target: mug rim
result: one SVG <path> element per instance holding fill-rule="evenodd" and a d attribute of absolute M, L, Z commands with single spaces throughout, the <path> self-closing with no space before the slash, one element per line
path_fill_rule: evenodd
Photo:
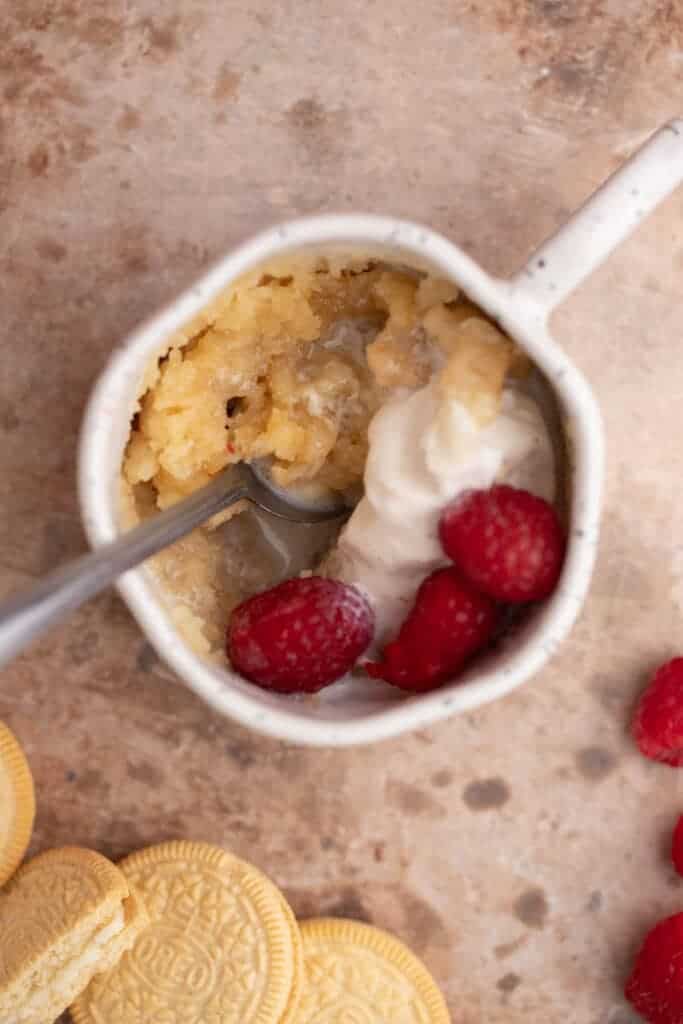
<path fill-rule="evenodd" d="M 452 280 L 526 351 L 549 380 L 558 398 L 570 447 L 572 494 L 567 554 L 560 585 L 538 614 L 533 636 L 506 657 L 505 665 L 481 671 L 469 670 L 473 678 L 454 682 L 429 693 L 405 698 L 384 708 L 350 720 L 315 718 L 299 713 L 293 700 L 290 708 L 266 704 L 263 693 L 229 670 L 206 662 L 187 646 L 153 589 L 144 567 L 127 572 L 116 585 L 151 644 L 182 680 L 212 708 L 257 731 L 295 743 L 318 746 L 346 746 L 386 739 L 474 708 L 509 693 L 539 671 L 566 637 L 583 605 L 593 571 L 598 540 L 604 464 L 604 439 L 600 411 L 586 379 L 554 340 L 548 328 L 547 314 L 532 303 L 513 283 L 490 276 L 455 244 L 426 226 L 410 221 L 373 215 L 348 213 L 299 218 L 269 228 L 229 251 L 187 289 L 124 339 L 98 377 L 86 408 L 79 441 L 78 484 L 83 526 L 93 547 L 113 539 L 118 534 L 117 483 L 106 468 L 111 461 L 112 421 L 123 405 L 133 409 L 143 369 L 166 338 L 190 320 L 233 280 L 269 259 L 309 248 L 357 247 L 360 251 L 378 248 L 412 257 L 412 262 L 432 267 Z"/>

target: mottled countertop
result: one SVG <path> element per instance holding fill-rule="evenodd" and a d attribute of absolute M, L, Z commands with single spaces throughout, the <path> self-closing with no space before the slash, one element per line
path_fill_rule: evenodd
<path fill-rule="evenodd" d="M 492 271 L 509 272 L 660 122 L 681 112 L 683 14 L 668 0 L 421 0 L 281 0 L 0 0 L 0 593 L 6 593 L 84 549 L 73 478 L 76 437 L 86 396 L 108 353 L 123 334 L 236 241 L 279 218 L 312 211 L 364 209 L 410 216 L 447 233 Z M 609 463 L 603 540 L 590 600 L 568 643 L 541 676 L 505 701 L 391 743 L 347 752 L 301 750 L 252 735 L 211 713 L 158 661 L 119 599 L 107 593 L 2 674 L 0 710 L 29 753 L 39 792 L 33 851 L 64 842 L 92 845 L 113 857 L 164 838 L 187 836 L 225 844 L 269 872 L 284 888 L 299 913 L 347 913 L 396 931 L 423 956 L 445 990 L 456 1024 L 625 1024 L 618 991 L 642 930 L 662 914 L 683 908 L 683 887 L 667 863 L 666 838 L 683 801 L 678 774 L 640 759 L 626 733 L 630 707 L 649 670 L 681 642 L 683 498 L 681 283 L 683 268 L 683 194 L 668 202 L 556 316 L 556 333 L 591 380 L 602 404 L 608 433 Z"/>

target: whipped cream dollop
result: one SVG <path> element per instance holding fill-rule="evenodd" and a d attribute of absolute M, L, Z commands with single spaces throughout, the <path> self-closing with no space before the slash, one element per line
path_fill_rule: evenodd
<path fill-rule="evenodd" d="M 374 646 L 381 646 L 393 636 L 410 609 L 418 586 L 430 572 L 447 563 L 438 538 L 438 521 L 445 506 L 470 489 L 487 488 L 495 482 L 505 482 L 552 501 L 555 493 L 555 474 L 552 442 L 539 407 L 533 399 L 511 388 L 504 389 L 499 413 L 489 425 L 481 428 L 458 400 L 443 395 L 435 378 L 428 385 L 412 393 L 391 399 L 377 413 L 369 426 L 369 450 L 364 477 L 365 493 L 343 530 L 327 566 L 328 573 L 363 590 L 375 610 L 376 622 Z"/>

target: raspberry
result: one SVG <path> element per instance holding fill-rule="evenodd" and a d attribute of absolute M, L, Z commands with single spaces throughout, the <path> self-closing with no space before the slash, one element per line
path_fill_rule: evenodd
<path fill-rule="evenodd" d="M 350 670 L 371 641 L 374 625 L 374 617 L 368 602 L 356 588 L 320 576 L 288 580 L 247 600 L 234 609 L 228 626 L 227 651 L 233 667 L 248 679 L 267 689 L 283 693 L 313 693 L 330 684 Z"/>
<path fill-rule="evenodd" d="M 672 839 L 671 858 L 676 871 L 679 875 L 683 875 L 683 814 L 679 818 L 673 833 Z"/>
<path fill-rule="evenodd" d="M 555 510 L 549 503 L 531 493 L 504 485 L 497 485 L 487 490 L 471 491 L 448 507 L 441 516 L 439 530 L 442 548 L 468 580 L 489 596 L 505 602 L 527 602 L 546 598 L 554 589 L 559 579 L 565 552 L 564 534 Z"/>
<path fill-rule="evenodd" d="M 403 623 L 396 639 L 385 646 L 381 662 L 369 662 L 364 666 L 370 676 L 382 679 L 400 688 L 414 692 L 425 692 L 452 678 L 463 666 L 466 660 L 489 641 L 497 622 L 497 609 L 495 603 L 480 593 L 451 566 L 434 572 L 419 586 L 413 608 Z"/>
<path fill-rule="evenodd" d="M 632 725 L 633 736 L 642 754 L 651 759 L 676 767 L 683 766 L 683 658 L 679 657 L 667 662 L 658 669 L 638 702 Z"/>
<path fill-rule="evenodd" d="M 625 994 L 637 1012 L 650 1024 L 683 1024 L 683 913 L 678 913 L 661 921 L 648 933 L 638 954 L 630 977 L 626 985 Z"/>

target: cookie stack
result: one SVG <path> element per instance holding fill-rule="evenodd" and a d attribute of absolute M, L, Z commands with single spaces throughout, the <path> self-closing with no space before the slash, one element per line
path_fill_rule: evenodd
<path fill-rule="evenodd" d="M 126 950 L 130 949 L 150 920 L 144 906 L 120 870 L 97 852 L 75 848 L 63 848 L 43 853 L 20 867 L 31 837 L 35 808 L 34 787 L 29 765 L 14 735 L 0 722 L 0 927 L 0 1024 L 50 1024 L 88 984 L 96 972 L 112 968 Z"/>
<path fill-rule="evenodd" d="M 425 967 L 399 942 L 376 928 L 350 921 L 323 918 L 298 924 L 281 891 L 256 868 L 220 848 L 205 843 L 172 841 L 130 855 L 116 866 L 94 851 L 66 847 L 39 855 L 15 871 L 29 842 L 34 812 L 33 786 L 28 765 L 13 735 L 0 723 L 0 883 L 7 882 L 0 891 L 0 1024 L 50 1024 L 70 1004 L 74 1024 L 311 1024 L 324 1020 L 449 1024 L 446 1004 Z"/>

